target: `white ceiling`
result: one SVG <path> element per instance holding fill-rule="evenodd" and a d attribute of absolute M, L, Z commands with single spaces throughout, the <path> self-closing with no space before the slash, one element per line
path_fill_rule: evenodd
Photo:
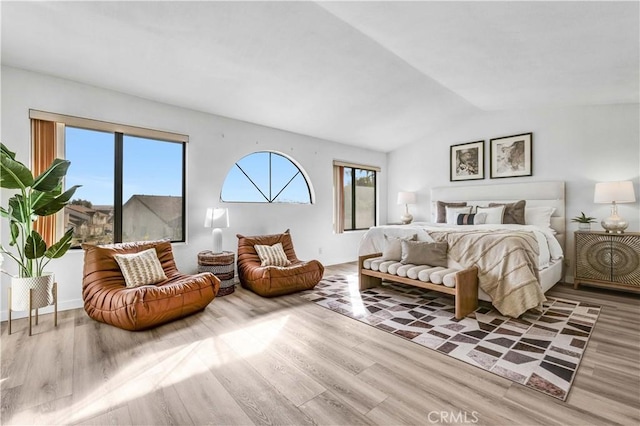
<path fill-rule="evenodd" d="M 428 137 L 433 131 L 471 113 L 484 110 L 639 102 L 640 34 L 639 2 L 222 2 L 1 2 L 2 64 L 37 71 L 162 102 L 385 152 Z"/>

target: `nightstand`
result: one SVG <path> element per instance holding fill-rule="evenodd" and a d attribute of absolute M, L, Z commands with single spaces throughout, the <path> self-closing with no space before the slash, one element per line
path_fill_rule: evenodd
<path fill-rule="evenodd" d="M 584 284 L 636 292 L 640 292 L 640 233 L 630 232 L 618 234 L 590 231 L 576 231 L 575 236 L 575 253 L 574 288 L 578 288 L 579 284 Z"/>
<path fill-rule="evenodd" d="M 218 253 L 214 253 L 211 251 L 203 251 L 198 254 L 198 272 L 212 272 L 220 281 L 220 287 L 217 296 L 224 296 L 233 293 L 235 290 L 235 252 L 225 251 Z"/>

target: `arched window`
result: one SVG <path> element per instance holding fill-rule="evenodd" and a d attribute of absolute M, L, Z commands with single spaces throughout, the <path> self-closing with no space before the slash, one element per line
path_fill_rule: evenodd
<path fill-rule="evenodd" d="M 313 202 L 312 191 L 304 172 L 291 158 L 279 153 L 268 151 L 258 151 L 250 154 L 238 160 L 228 173 L 222 186 L 221 197 L 222 202 L 290 203 L 310 204 Z"/>

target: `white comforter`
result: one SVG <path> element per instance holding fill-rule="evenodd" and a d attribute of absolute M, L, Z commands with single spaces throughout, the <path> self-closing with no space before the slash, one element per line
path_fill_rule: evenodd
<path fill-rule="evenodd" d="M 374 227 L 369 229 L 364 235 L 359 246 L 359 256 L 380 252 L 384 250 L 384 235 L 399 237 L 404 237 L 416 234 L 418 241 L 433 241 L 426 231 L 467 230 L 521 230 L 533 232 L 538 242 L 539 248 L 539 254 L 538 269 L 540 270 L 549 267 L 551 261 L 561 259 L 563 255 L 562 247 L 554 236 L 552 229 L 547 229 L 531 225 L 513 225 L 509 224 L 493 225 L 489 224 L 485 225 L 462 225 L 458 226 L 454 225 L 430 223 L 426 222 L 415 222 L 409 225 L 393 225 Z"/>

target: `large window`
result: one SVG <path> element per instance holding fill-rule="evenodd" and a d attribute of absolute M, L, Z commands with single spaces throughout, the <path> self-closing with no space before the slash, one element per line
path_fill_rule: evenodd
<path fill-rule="evenodd" d="M 334 224 L 335 232 L 340 233 L 346 231 L 367 229 L 376 225 L 377 211 L 377 186 L 376 182 L 378 169 L 374 167 L 362 166 L 339 162 L 334 162 L 334 189 L 335 193 Z"/>
<path fill-rule="evenodd" d="M 168 132 L 166 136 L 179 140 L 165 140 L 160 132 L 65 116 L 54 116 L 59 124 L 58 137 L 58 154 L 71 162 L 65 181 L 65 187 L 80 185 L 69 205 L 64 208 L 64 218 L 61 224 L 64 229 L 74 228 L 73 248 L 83 243 L 99 244 L 164 239 L 168 239 L 174 242 L 185 241 L 185 153 L 186 143 Z"/>
<path fill-rule="evenodd" d="M 76 191 L 75 198 L 65 209 L 65 227 L 74 226 L 74 246 L 87 242 L 97 244 L 164 239 L 175 241 L 184 241 L 184 144 L 131 136 L 120 133 L 108 133 L 80 128 L 66 127 L 65 136 L 65 158 L 72 161 L 66 179 L 66 186 L 83 185 Z"/>
<path fill-rule="evenodd" d="M 225 202 L 289 203 L 311 204 L 313 199 L 310 186 L 301 168 L 293 162 L 293 160 L 279 153 L 268 151 L 251 153 L 237 161 L 228 173 L 223 184 L 221 192 L 221 200 Z"/>

